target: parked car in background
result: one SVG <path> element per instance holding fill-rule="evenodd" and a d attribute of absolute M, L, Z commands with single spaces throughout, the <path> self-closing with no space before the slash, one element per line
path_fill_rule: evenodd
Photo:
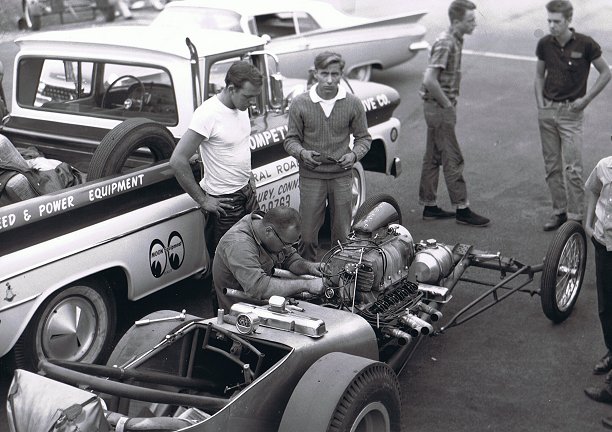
<path fill-rule="evenodd" d="M 214 0 L 183 0 L 169 3 L 150 25 L 181 28 L 194 26 L 198 28 L 236 31 L 261 36 L 270 40 L 266 48 L 278 55 L 283 65 L 283 74 L 290 77 L 306 78 L 317 53 L 327 50 L 338 51 L 347 62 L 345 70 L 350 78 L 369 81 L 373 69 L 386 69 L 412 59 L 418 52 L 429 48 L 429 44 L 424 40 L 427 28 L 418 22 L 428 12 L 420 11 L 400 16 L 372 19 L 347 15 L 326 2 L 311 0 L 289 0 L 280 2 L 273 0 L 228 0 L 221 2 Z"/>
<path fill-rule="evenodd" d="M 95 19 L 97 12 L 100 12 L 107 22 L 115 21 L 115 8 L 116 0 L 3 0 L 0 9 L 0 24 L 2 29 L 14 28 L 23 29 L 40 30 L 44 21 L 51 19 L 63 24 L 63 23 Z"/>

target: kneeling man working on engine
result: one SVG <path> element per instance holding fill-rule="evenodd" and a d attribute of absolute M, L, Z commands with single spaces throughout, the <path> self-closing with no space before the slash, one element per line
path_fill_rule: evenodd
<path fill-rule="evenodd" d="M 213 265 L 213 280 L 220 308 L 228 311 L 232 304 L 240 300 L 224 294 L 225 290 L 239 290 L 255 300 L 267 299 L 274 295 L 290 297 L 306 291 L 312 294 L 323 294 L 324 286 L 318 263 L 305 260 L 297 252 L 295 247 L 300 239 L 301 225 L 301 217 L 295 209 L 282 206 L 270 209 L 267 213 L 256 211 L 244 217 L 225 233 L 218 244 Z M 272 277 L 275 268 L 285 269 L 296 275 L 311 275 L 317 277 L 292 279 Z"/>

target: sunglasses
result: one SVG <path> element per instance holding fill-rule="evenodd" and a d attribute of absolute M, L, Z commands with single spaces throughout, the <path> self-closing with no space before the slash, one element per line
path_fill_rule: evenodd
<path fill-rule="evenodd" d="M 301 238 L 301 235 L 296 241 L 292 242 L 287 242 L 282 239 L 272 225 L 267 226 L 269 227 L 283 245 L 285 247 L 292 247 L 297 248 L 297 246 Z"/>

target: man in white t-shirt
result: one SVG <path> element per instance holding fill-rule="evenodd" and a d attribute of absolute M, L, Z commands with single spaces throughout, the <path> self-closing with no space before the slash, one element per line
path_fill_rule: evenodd
<path fill-rule="evenodd" d="M 179 141 L 170 160 L 176 179 L 182 187 L 199 205 L 203 212 L 208 215 L 206 223 L 206 238 L 209 254 L 213 257 L 216 246 L 222 235 L 242 217 L 258 208 L 254 181 L 251 171 L 251 155 L 249 141 L 251 126 L 247 109 L 254 104 L 261 91 L 263 80 L 260 71 L 249 62 L 237 61 L 230 66 L 225 78 L 225 88 L 217 95 L 210 98 L 195 110 L 189 128 Z M 196 151 L 200 153 L 203 164 L 203 177 L 199 184 L 194 177 L 189 161 Z"/>

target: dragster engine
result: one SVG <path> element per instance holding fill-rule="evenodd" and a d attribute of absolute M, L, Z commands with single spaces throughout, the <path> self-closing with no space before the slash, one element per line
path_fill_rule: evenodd
<path fill-rule="evenodd" d="M 381 202 L 357 220 L 347 241 L 332 248 L 322 259 L 322 270 L 327 287 L 325 295 L 328 306 L 346 310 L 360 315 L 370 323 L 376 332 L 380 346 L 390 341 L 405 345 L 411 338 L 434 331 L 430 321 L 436 321 L 442 316 L 436 307 L 431 306 L 432 298 L 447 289 L 435 285 L 443 278 L 449 275 L 452 270 L 454 258 L 451 249 L 432 240 L 415 244 L 409 231 L 397 222 L 401 220 L 397 206 L 387 202 Z"/>

